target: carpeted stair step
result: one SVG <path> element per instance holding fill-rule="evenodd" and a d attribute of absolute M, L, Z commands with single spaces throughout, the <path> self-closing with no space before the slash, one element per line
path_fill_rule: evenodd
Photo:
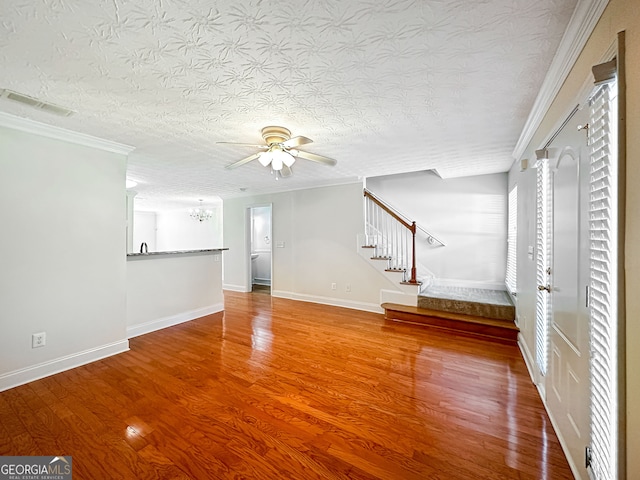
<path fill-rule="evenodd" d="M 429 286 L 418 295 L 418 307 L 425 309 L 454 313 L 499 320 L 515 321 L 515 308 L 507 291 L 471 288 L 455 287 Z"/>

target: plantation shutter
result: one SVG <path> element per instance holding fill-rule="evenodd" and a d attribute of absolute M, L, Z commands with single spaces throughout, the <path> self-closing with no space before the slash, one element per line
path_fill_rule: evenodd
<path fill-rule="evenodd" d="M 589 219 L 590 241 L 590 284 L 589 293 L 591 336 L 591 400 L 592 404 L 591 423 L 591 475 L 598 480 L 617 479 L 617 450 L 618 426 L 617 343 L 616 281 L 617 275 L 617 198 L 616 105 L 615 98 L 617 94 L 615 83 L 605 83 L 598 87 L 590 102 L 590 206 Z"/>
<path fill-rule="evenodd" d="M 537 221 L 536 230 L 536 274 L 538 286 L 548 285 L 548 275 L 547 270 L 550 264 L 549 258 L 550 226 L 549 212 L 550 196 L 550 182 L 548 161 L 545 157 L 538 160 L 536 197 L 537 211 L 536 217 Z M 542 375 L 546 375 L 547 363 L 548 321 L 548 314 L 550 306 L 549 296 L 546 291 L 538 289 L 536 300 L 536 361 Z"/>
<path fill-rule="evenodd" d="M 517 185 L 509 192 L 508 203 L 508 235 L 506 277 L 505 281 L 508 291 L 515 295 L 517 288 L 517 207 Z"/>

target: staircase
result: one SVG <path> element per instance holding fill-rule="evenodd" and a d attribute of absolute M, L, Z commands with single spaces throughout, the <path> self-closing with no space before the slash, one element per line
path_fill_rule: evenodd
<path fill-rule="evenodd" d="M 519 331 L 515 323 L 515 309 L 510 297 L 505 291 L 438 286 L 432 275 L 422 275 L 427 281 L 424 288 L 417 273 L 416 250 L 416 234 L 423 233 L 430 245 L 444 246 L 444 243 L 369 192 L 364 189 L 365 203 L 365 236 L 359 240 L 361 255 L 369 260 L 388 276 L 399 276 L 399 289 L 405 293 L 381 291 L 382 307 L 388 320 L 407 322 L 445 329 L 468 335 L 472 335 L 503 342 L 516 343 Z"/>
<path fill-rule="evenodd" d="M 430 286 L 419 294 L 417 306 L 411 306 L 392 303 L 383 303 L 382 307 L 385 311 L 385 318 L 389 320 L 412 323 L 454 331 L 459 334 L 470 335 L 504 343 L 517 343 L 519 329 L 515 324 L 515 307 L 506 291 L 490 290 L 456 287 Z"/>
<path fill-rule="evenodd" d="M 359 245 L 364 249 L 371 249 L 371 260 L 385 262 L 385 271 L 402 274 L 402 284 L 419 286 L 421 284 L 417 274 L 416 249 L 416 236 L 421 233 L 431 245 L 444 246 L 445 244 L 433 235 L 381 200 L 365 188 L 364 192 L 365 202 L 365 241 Z"/>

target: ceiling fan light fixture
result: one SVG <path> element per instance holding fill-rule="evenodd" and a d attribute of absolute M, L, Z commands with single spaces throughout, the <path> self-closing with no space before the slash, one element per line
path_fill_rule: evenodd
<path fill-rule="evenodd" d="M 282 152 L 286 155 L 283 156 L 283 162 L 285 166 L 290 167 L 295 163 L 296 159 L 291 153 L 287 152 Z"/>
<path fill-rule="evenodd" d="M 295 158 L 288 153 L 280 149 L 274 149 L 270 152 L 271 154 L 271 166 L 273 170 L 278 171 L 282 170 L 282 169 L 285 164 L 288 168 L 295 162 Z"/>
<path fill-rule="evenodd" d="M 272 161 L 272 155 L 270 151 L 266 151 L 268 152 L 264 152 L 259 155 L 258 159 L 259 163 L 265 167 L 269 165 Z"/>
<path fill-rule="evenodd" d="M 225 167 L 227 169 L 233 169 L 257 159 L 262 166 L 271 168 L 271 174 L 278 173 L 284 178 L 292 175 L 292 166 L 298 157 L 310 161 L 326 165 L 333 166 L 337 163 L 334 159 L 302 150 L 298 150 L 297 147 L 312 143 L 312 140 L 303 136 L 297 136 L 292 138 L 289 130 L 283 127 L 270 126 L 262 129 L 262 136 L 267 145 L 238 144 L 241 145 L 257 147 L 267 151 L 252 154 Z M 232 142 L 217 142 L 220 143 L 234 143 Z"/>
<path fill-rule="evenodd" d="M 279 155 L 273 155 L 271 166 L 273 170 L 278 171 L 282 169 L 283 167 L 283 160 L 281 156 Z"/>

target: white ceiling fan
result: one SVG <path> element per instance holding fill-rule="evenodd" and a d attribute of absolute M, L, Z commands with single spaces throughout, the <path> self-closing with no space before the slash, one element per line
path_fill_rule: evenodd
<path fill-rule="evenodd" d="M 337 164 L 336 160 L 320 155 L 300 150 L 296 148 L 313 142 L 307 137 L 301 136 L 291 137 L 291 133 L 287 128 L 276 126 L 269 126 L 262 129 L 262 136 L 266 144 L 264 145 L 229 142 L 216 142 L 222 144 L 229 144 L 249 146 L 266 150 L 254 154 L 226 166 L 225 169 L 233 169 L 257 159 L 262 165 L 266 167 L 270 166 L 276 177 L 288 177 L 292 175 L 292 167 L 297 157 L 326 165 L 333 166 Z"/>

